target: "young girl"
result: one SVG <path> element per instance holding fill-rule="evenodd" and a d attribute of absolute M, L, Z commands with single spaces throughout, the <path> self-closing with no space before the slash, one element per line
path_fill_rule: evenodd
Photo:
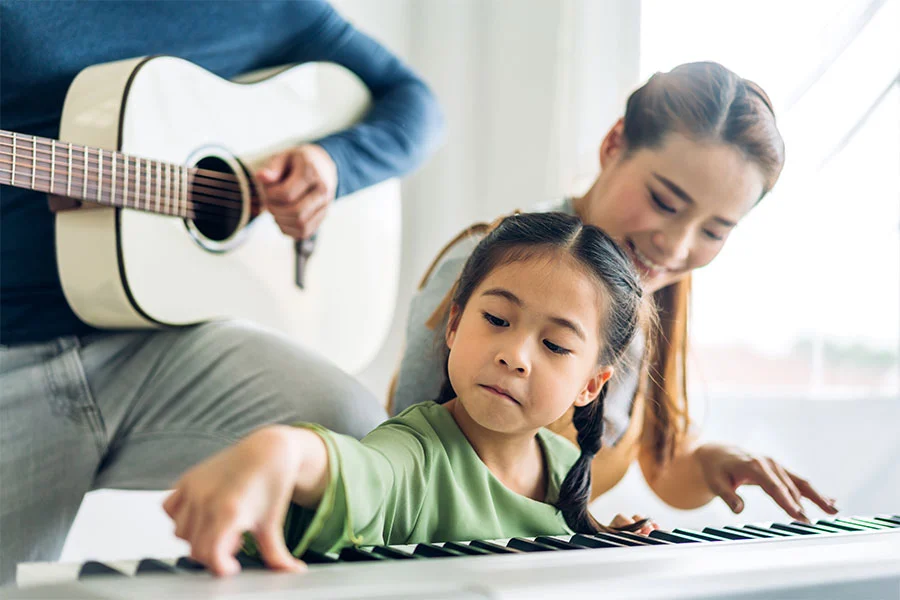
<path fill-rule="evenodd" d="M 176 535 L 191 544 L 191 555 L 222 575 L 239 570 L 235 555 L 245 531 L 253 534 L 258 551 L 268 566 L 285 569 L 303 568 L 286 550 L 287 545 L 298 558 L 309 548 L 322 552 L 348 545 L 377 545 L 596 532 L 603 528 L 589 515 L 590 465 L 601 444 L 605 387 L 640 325 L 643 304 L 640 281 L 627 256 L 605 233 L 569 215 L 547 213 L 510 216 L 480 242 L 465 265 L 454 292 L 446 335 L 445 381 L 438 401 L 416 404 L 372 431 L 362 442 L 312 424 L 266 427 L 185 474 L 163 506 L 176 523 Z M 579 450 L 564 438 L 544 428 L 573 407 Z"/>

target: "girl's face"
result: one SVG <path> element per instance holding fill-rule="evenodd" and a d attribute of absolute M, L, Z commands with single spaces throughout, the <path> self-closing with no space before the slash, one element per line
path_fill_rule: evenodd
<path fill-rule="evenodd" d="M 755 204 L 762 194 L 765 182 L 761 170 L 731 145 L 696 142 L 680 134 L 670 133 L 660 148 L 637 150 L 626 159 L 621 120 L 607 135 L 600 150 L 601 174 L 586 196 L 576 201 L 576 210 L 583 221 L 603 229 L 623 246 L 640 272 L 645 292 L 652 293 L 677 281 L 694 269 L 708 264 L 721 250 L 731 230 Z"/>
<path fill-rule="evenodd" d="M 612 373 L 612 368 L 597 366 L 601 343 L 599 338 L 601 309 L 607 304 L 606 292 L 570 257 L 560 253 L 550 253 L 500 266 L 488 275 L 474 291 L 461 316 L 457 306 L 452 307 L 446 341 L 450 351 L 448 366 L 450 380 L 465 411 L 480 426 L 499 433 L 511 434 L 528 433 L 554 422 L 573 405 L 584 405 L 593 400 Z"/>

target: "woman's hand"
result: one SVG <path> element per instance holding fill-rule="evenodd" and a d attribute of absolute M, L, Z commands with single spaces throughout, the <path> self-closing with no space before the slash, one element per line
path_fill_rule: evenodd
<path fill-rule="evenodd" d="M 759 485 L 782 508 L 793 518 L 804 522 L 808 522 L 801 503 L 802 498 L 807 498 L 829 514 L 838 513 L 834 499 L 823 497 L 804 479 L 789 471 L 771 458 L 751 455 L 738 448 L 716 444 L 705 444 L 695 449 L 695 455 L 700 465 L 707 484 L 712 492 L 723 499 L 735 514 L 743 510 L 744 502 L 736 492 L 737 488 L 744 484 Z"/>
<path fill-rule="evenodd" d="M 630 519 L 622 514 L 617 514 L 611 522 L 609 527 L 616 529 L 623 529 L 636 523 L 641 522 L 645 522 L 640 528 L 627 530 L 641 535 L 648 535 L 654 530 L 659 529 L 659 526 L 651 519 L 637 515 L 633 515 Z"/>
<path fill-rule="evenodd" d="M 273 569 L 296 571 L 305 570 L 305 564 L 292 556 L 286 548 L 283 532 L 284 519 L 301 469 L 302 455 L 294 442 L 297 431 L 287 427 L 274 426 L 261 429 L 188 471 L 177 483 L 174 491 L 163 504 L 163 508 L 175 522 L 175 535 L 191 545 L 191 557 L 205 564 L 217 575 L 229 575 L 240 571 L 240 566 L 234 556 L 241 546 L 243 533 L 248 530 L 254 534 L 263 561 Z"/>

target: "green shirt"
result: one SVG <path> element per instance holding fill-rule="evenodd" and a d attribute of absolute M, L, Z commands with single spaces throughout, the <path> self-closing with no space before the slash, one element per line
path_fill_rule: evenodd
<path fill-rule="evenodd" d="M 547 502 L 539 502 L 512 491 L 499 481 L 482 462 L 446 408 L 433 402 L 425 402 L 413 406 L 376 428 L 361 441 L 328 431 L 317 425 L 302 424 L 322 435 L 328 449 L 330 468 L 330 481 L 317 509 L 311 511 L 292 504 L 285 521 L 285 540 L 295 556 L 300 556 L 309 548 L 321 552 L 333 551 L 348 545 L 365 546 L 480 539 L 491 539 L 572 533 L 559 510 L 554 507 L 562 482 L 579 455 L 578 449 L 566 439 L 546 429 L 539 430 L 537 438 L 542 447 L 548 473 Z"/>

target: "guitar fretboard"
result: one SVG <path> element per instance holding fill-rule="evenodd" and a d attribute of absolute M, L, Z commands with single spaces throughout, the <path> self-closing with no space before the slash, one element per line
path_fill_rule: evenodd
<path fill-rule="evenodd" d="M 117 152 L 7 131 L 0 129 L 0 184 L 4 184 L 73 198 L 106 206 L 139 210 L 167 215 L 193 219 L 207 207 L 215 207 L 217 213 L 227 210 L 238 210 L 241 199 L 240 189 L 233 175 L 134 156 Z"/>

